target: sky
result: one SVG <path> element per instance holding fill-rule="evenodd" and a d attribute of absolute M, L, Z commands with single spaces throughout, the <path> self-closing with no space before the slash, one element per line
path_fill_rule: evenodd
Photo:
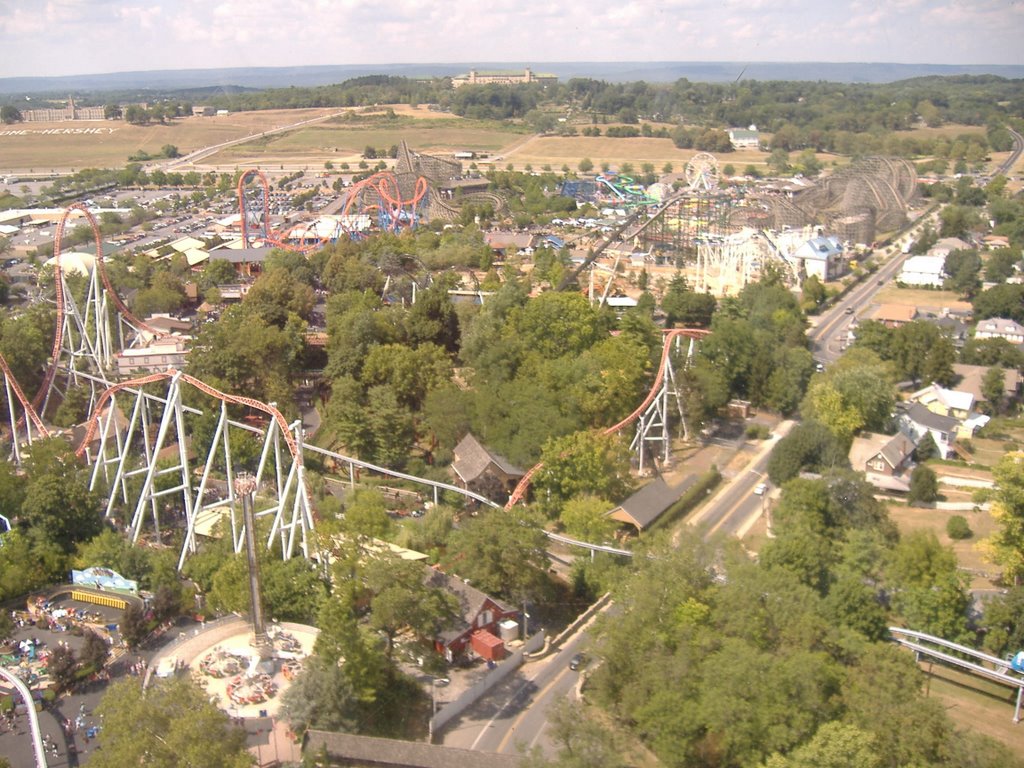
<path fill-rule="evenodd" d="M 603 0 L 239 0 L 0 0 L 0 77 L 88 74 L 125 71 L 238 67 L 453 62 L 490 62 L 655 61 L 876 62 L 946 64 L 1024 64 L 1024 0 Z"/>

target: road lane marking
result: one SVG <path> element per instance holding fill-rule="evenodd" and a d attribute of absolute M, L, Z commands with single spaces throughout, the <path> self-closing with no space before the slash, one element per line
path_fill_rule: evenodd
<path fill-rule="evenodd" d="M 506 735 L 500 743 L 496 751 L 500 754 L 505 748 L 523 719 L 529 714 L 531 707 L 526 707 L 515 720 Z M 555 676 L 550 683 L 535 695 L 535 701 L 542 699 L 564 676 L 570 672 L 569 667 L 564 667 L 562 671 Z"/>
<path fill-rule="evenodd" d="M 529 679 L 516 690 L 482 729 L 480 733 L 471 746 L 471 750 L 477 749 L 478 744 L 494 723 L 504 712 L 509 705 L 517 699 L 523 691 L 533 684 L 533 680 Z"/>

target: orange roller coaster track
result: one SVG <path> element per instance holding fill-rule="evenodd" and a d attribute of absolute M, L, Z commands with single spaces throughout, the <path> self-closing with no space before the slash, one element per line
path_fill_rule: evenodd
<path fill-rule="evenodd" d="M 65 291 L 61 259 L 64 235 L 68 220 L 76 212 L 82 214 L 92 229 L 96 253 L 94 267 L 108 296 L 122 317 L 137 330 L 144 330 L 156 337 L 160 337 L 167 334 L 150 326 L 135 316 L 121 299 L 114 288 L 105 269 L 102 236 L 99 226 L 90 211 L 82 203 L 74 203 L 66 208 L 56 227 L 54 245 L 54 276 L 57 317 L 51 355 L 51 359 L 42 383 L 32 402 L 33 407 L 38 410 L 44 402 L 55 378 L 64 341 L 65 324 L 68 298 Z"/>
<path fill-rule="evenodd" d="M 297 444 L 284 416 L 276 407 L 255 399 L 223 392 L 190 375 L 174 370 L 169 370 L 117 383 L 107 388 L 98 399 L 90 417 L 84 437 L 76 451 L 77 456 L 83 456 L 88 446 L 95 436 L 102 410 L 113 395 L 122 390 L 135 389 L 154 382 L 169 380 L 177 376 L 180 380 L 189 384 L 204 393 L 224 403 L 245 406 L 265 413 L 276 422 L 286 442 L 289 452 L 296 463 L 302 465 L 302 453 Z"/>
<path fill-rule="evenodd" d="M 355 184 L 346 191 L 340 230 L 351 234 L 344 222 L 354 215 L 377 212 L 380 229 L 397 232 L 403 225 L 414 226 L 418 208 L 429 190 L 429 183 L 425 177 L 417 177 L 410 197 L 404 197 L 397 176 L 391 172 L 379 172 Z M 318 249 L 336 237 L 339 229 L 324 234 L 310 233 L 308 223 L 300 222 L 285 230 L 271 230 L 269 223 L 269 207 L 270 187 L 267 177 L 258 169 L 248 169 L 239 177 L 237 191 L 242 239 L 246 246 L 256 234 L 250 231 L 250 214 L 254 212 L 261 217 L 259 237 L 272 246 L 296 252 L 305 253 Z M 247 185 L 254 177 L 262 189 L 262 202 L 255 210 L 249 207 L 246 193 Z M 303 243 L 293 242 L 301 231 Z"/>
<path fill-rule="evenodd" d="M 709 335 L 710 331 L 703 329 L 690 329 L 672 329 L 664 331 L 662 352 L 658 371 L 650 389 L 642 403 L 629 415 L 617 423 L 603 430 L 602 434 L 611 435 L 634 423 L 647 409 L 662 390 L 669 358 L 674 343 L 681 338 L 699 340 Z M 539 462 L 530 468 L 517 485 L 510 496 L 505 508 L 510 509 L 524 498 L 532 482 L 533 477 L 544 467 L 543 462 Z"/>

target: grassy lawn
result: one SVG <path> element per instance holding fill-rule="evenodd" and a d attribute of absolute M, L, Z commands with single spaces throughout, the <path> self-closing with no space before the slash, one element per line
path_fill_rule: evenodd
<path fill-rule="evenodd" d="M 922 289 L 918 288 L 902 288 L 888 284 L 879 290 L 875 297 L 875 303 L 917 307 L 919 311 L 937 313 L 943 308 L 966 311 L 971 309 L 971 304 L 960 299 L 959 295 L 951 291 Z"/>
<path fill-rule="evenodd" d="M 52 170 L 124 167 L 130 156 L 140 151 L 156 155 L 166 143 L 176 145 L 182 154 L 201 148 L 339 111 L 335 109 L 304 109 L 300 110 L 273 110 L 237 113 L 216 117 L 190 117 L 176 120 L 167 125 L 134 126 L 121 121 L 89 121 L 50 123 L 23 123 L 12 129 L 33 132 L 18 136 L 0 136 L 0 170 L 46 172 Z M 67 135 L 35 133 L 44 129 L 110 129 L 113 133 Z"/>
<path fill-rule="evenodd" d="M 1024 729 L 1012 721 L 1016 694 L 1013 689 L 935 664 L 922 663 L 921 667 L 929 676 L 925 686 L 928 696 L 941 702 L 951 718 L 960 728 L 972 730 L 989 736 L 1003 743 L 1019 755 L 1024 755 Z"/>
<path fill-rule="evenodd" d="M 638 174 L 642 163 L 651 162 L 659 174 L 666 162 L 671 162 L 676 172 L 680 172 L 697 151 L 677 148 L 669 138 L 620 138 L 575 136 L 571 137 L 544 136 L 533 138 L 506 154 L 502 159 L 521 167 L 529 162 L 536 168 L 548 163 L 556 169 L 567 163 L 574 171 L 580 159 L 587 157 L 599 168 L 601 163 L 608 162 L 613 169 L 625 161 L 631 163 Z M 748 163 L 764 170 L 769 153 L 752 150 L 716 154 L 720 169 L 731 163 L 739 174 Z"/>
<path fill-rule="evenodd" d="M 352 125 L 332 121 L 305 127 L 279 135 L 265 137 L 230 147 L 212 156 L 209 161 L 213 163 L 226 163 L 263 158 L 274 161 L 282 160 L 286 162 L 305 161 L 318 164 L 331 160 L 358 158 L 366 147 L 387 148 L 404 140 L 415 150 L 429 154 L 442 154 L 460 150 L 494 153 L 511 142 L 522 139 L 522 135 L 482 124 L 448 119 L 399 120 L 394 126 L 379 122 Z"/>

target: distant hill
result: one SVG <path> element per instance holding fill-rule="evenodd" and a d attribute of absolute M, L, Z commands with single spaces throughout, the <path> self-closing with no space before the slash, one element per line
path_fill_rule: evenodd
<path fill-rule="evenodd" d="M 377 74 L 417 77 L 450 76 L 467 72 L 471 67 L 479 69 L 520 69 L 527 65 L 519 62 L 479 62 L 471 63 L 399 64 L 164 70 L 48 77 L 24 77 L 0 78 L 0 94 L 46 94 L 65 95 L 69 92 L 98 91 L 209 89 L 213 92 L 231 87 L 253 89 L 334 84 L 355 77 Z M 574 77 L 586 77 L 613 82 L 645 81 L 652 82 L 670 82 L 683 78 L 698 82 L 732 82 L 741 77 L 748 80 L 823 81 L 859 83 L 883 83 L 919 77 L 961 75 L 995 75 L 1012 79 L 1024 78 L 1024 65 L 946 65 L 926 64 L 793 62 L 530 62 L 533 71 L 554 74 L 564 81 Z"/>

